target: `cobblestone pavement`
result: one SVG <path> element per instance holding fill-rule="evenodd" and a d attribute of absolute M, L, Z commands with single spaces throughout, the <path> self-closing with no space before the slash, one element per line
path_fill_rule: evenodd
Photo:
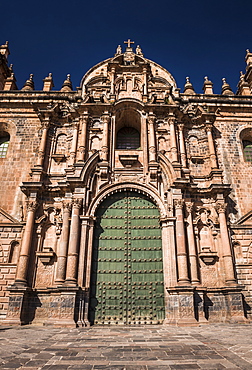
<path fill-rule="evenodd" d="M 28 326 L 18 327 L 0 327 L 0 369 L 48 369 L 52 370 L 78 369 L 141 370 L 190 369 L 252 369 L 252 325 L 208 325 L 210 326 L 180 328 L 176 327 L 162 326 L 127 327 L 98 327 L 71 329 Z"/>

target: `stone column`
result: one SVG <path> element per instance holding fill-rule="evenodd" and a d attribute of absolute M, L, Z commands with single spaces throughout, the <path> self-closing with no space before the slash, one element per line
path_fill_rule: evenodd
<path fill-rule="evenodd" d="M 73 134 L 72 143 L 70 151 L 70 158 L 69 165 L 73 165 L 75 161 L 76 155 L 77 144 L 78 136 L 79 122 L 76 120 L 75 120 L 72 125 L 73 127 Z"/>
<path fill-rule="evenodd" d="M 78 258 L 79 254 L 79 234 L 80 222 L 79 215 L 81 204 L 80 200 L 79 199 L 75 199 L 72 206 L 72 211 L 70 231 L 70 235 L 68 253 L 67 263 L 66 278 L 65 283 L 68 284 L 72 284 L 76 285 L 77 283 Z"/>
<path fill-rule="evenodd" d="M 38 153 L 37 166 L 43 168 L 44 163 L 45 149 L 46 149 L 47 133 L 50 125 L 49 118 L 48 116 L 43 122 L 42 125 L 42 135 L 41 139 Z"/>
<path fill-rule="evenodd" d="M 171 150 L 172 162 L 178 162 L 178 155 L 177 144 L 175 128 L 175 118 L 172 114 L 170 115 L 169 116 L 169 120 L 168 118 L 170 125 L 170 140 Z"/>
<path fill-rule="evenodd" d="M 87 128 L 88 118 L 88 114 L 89 113 L 85 112 L 82 117 L 81 122 L 81 131 L 80 140 L 78 157 L 78 161 L 85 161 L 86 147 Z"/>
<path fill-rule="evenodd" d="M 115 67 L 111 68 L 111 88 L 110 92 L 113 96 L 115 93 L 115 68 L 113 68 Z"/>
<path fill-rule="evenodd" d="M 184 168 L 186 168 L 187 164 L 186 156 L 186 152 L 184 138 L 183 132 L 184 126 L 183 124 L 179 124 L 178 126 L 179 132 L 179 145 L 180 149 L 181 163 Z"/>
<path fill-rule="evenodd" d="M 212 126 L 211 124 L 207 124 L 206 127 L 208 141 L 210 157 L 211 167 L 214 168 L 218 168 L 217 163 L 215 148 L 213 139 L 212 134 Z"/>
<path fill-rule="evenodd" d="M 149 141 L 149 161 L 152 162 L 150 161 L 156 162 L 156 152 L 155 133 L 155 115 L 150 113 L 148 117 L 148 121 Z"/>
<path fill-rule="evenodd" d="M 87 247 L 86 265 L 85 278 L 85 285 L 86 289 L 89 289 L 90 287 L 91 269 L 92 256 L 93 244 L 94 225 L 94 220 L 90 218 L 89 225 L 88 246 Z"/>
<path fill-rule="evenodd" d="M 146 95 L 148 94 L 148 87 L 147 72 L 147 68 L 143 68 L 144 80 L 144 89 L 143 94 Z"/>
<path fill-rule="evenodd" d="M 55 282 L 60 284 L 64 283 L 65 279 L 66 271 L 67 257 L 67 253 L 69 237 L 70 221 L 69 221 L 71 210 L 71 203 L 69 202 L 63 202 L 63 215 L 62 228 L 58 254 L 57 261 L 57 266 Z"/>
<path fill-rule="evenodd" d="M 84 271 L 87 262 L 86 259 L 88 243 L 89 227 L 89 221 L 90 221 L 89 217 L 85 216 L 81 216 L 81 233 L 80 248 L 79 259 L 78 278 L 78 285 L 81 287 L 85 287 Z"/>
<path fill-rule="evenodd" d="M 233 260 L 232 256 L 230 240 L 228 232 L 226 217 L 225 213 L 226 209 L 226 204 L 219 202 L 216 205 L 217 210 L 219 214 L 220 232 L 221 236 L 222 248 L 224 263 L 226 282 L 228 284 L 236 284 L 236 280 L 235 276 Z"/>
<path fill-rule="evenodd" d="M 175 247 L 174 232 L 175 226 L 174 228 L 175 217 L 168 217 L 170 218 L 161 219 L 160 222 L 162 230 L 162 240 L 163 260 L 164 280 L 165 292 L 168 287 L 173 287 L 177 285 L 176 264 L 176 254 Z"/>
<path fill-rule="evenodd" d="M 15 282 L 15 285 L 21 285 L 26 286 L 27 284 L 27 275 L 29 263 L 30 252 L 33 233 L 35 216 L 35 212 L 38 205 L 37 201 L 35 200 L 31 200 L 27 202 L 27 219 L 22 241 L 20 253 Z"/>
<path fill-rule="evenodd" d="M 109 124 L 110 118 L 108 112 L 107 112 L 102 115 L 103 126 L 103 134 L 101 152 L 101 160 L 107 162 L 108 160 L 108 144 L 109 128 Z"/>
<path fill-rule="evenodd" d="M 185 235 L 184 222 L 183 207 L 184 203 L 183 199 L 177 199 L 175 200 L 174 201 L 175 208 L 176 224 L 176 236 L 177 252 L 178 274 L 178 281 L 179 285 L 189 285 L 188 266 Z"/>
<path fill-rule="evenodd" d="M 194 203 L 190 202 L 186 203 L 186 208 L 188 215 L 187 219 L 188 223 L 187 228 L 188 242 L 190 269 L 191 278 L 191 282 L 193 285 L 197 285 L 200 283 L 198 273 L 198 261 L 196 245 L 195 237 L 194 233 L 193 220 L 192 216 L 193 204 Z"/>

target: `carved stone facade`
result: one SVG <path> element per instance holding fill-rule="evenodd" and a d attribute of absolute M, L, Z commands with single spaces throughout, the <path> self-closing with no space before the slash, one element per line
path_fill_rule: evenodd
<path fill-rule="evenodd" d="M 69 74 L 60 90 L 53 90 L 52 74 L 45 78 L 42 91 L 35 90 L 32 74 L 21 90 L 17 89 L 14 73 L 7 61 L 9 52 L 7 43 L 0 47 L 0 257 L 0 321 L 5 324 L 29 323 L 74 326 L 90 326 L 90 285 L 93 262 L 94 238 L 97 222 L 97 210 L 103 207 L 104 201 L 120 194 L 140 195 L 140 201 L 147 198 L 158 210 L 162 239 L 164 302 L 163 324 L 194 325 L 211 322 L 248 322 L 252 316 L 252 133 L 252 54 L 248 50 L 246 57 L 247 67 L 245 75 L 241 75 L 237 93 L 233 93 L 224 78 L 221 94 L 213 94 L 213 83 L 206 78 L 203 86 L 204 94 L 196 94 L 188 77 L 182 94 L 171 74 L 157 63 L 145 58 L 140 47 L 134 48 L 128 39 L 125 49 L 118 45 L 115 55 L 91 68 L 82 78 L 80 87 L 73 92 Z M 116 223 L 109 226 L 111 230 L 116 229 Z M 151 225 L 142 229 L 153 230 Z"/>

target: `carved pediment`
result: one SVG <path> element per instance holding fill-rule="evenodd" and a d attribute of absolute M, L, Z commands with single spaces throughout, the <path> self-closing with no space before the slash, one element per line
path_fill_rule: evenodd
<path fill-rule="evenodd" d="M 0 207 L 0 223 L 19 223 L 19 221 L 14 218 L 5 211 Z"/>

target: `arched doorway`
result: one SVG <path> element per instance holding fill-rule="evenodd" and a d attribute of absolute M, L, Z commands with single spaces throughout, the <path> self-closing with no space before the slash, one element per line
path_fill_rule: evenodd
<path fill-rule="evenodd" d="M 165 317 L 162 250 L 161 230 L 159 223 L 159 211 L 156 206 L 147 196 L 131 191 L 122 191 L 114 194 L 104 200 L 99 207 L 96 214 L 96 223 L 94 235 L 91 272 L 90 300 L 89 309 L 89 320 L 91 324 L 122 324 L 126 325 L 137 324 L 161 324 Z"/>

